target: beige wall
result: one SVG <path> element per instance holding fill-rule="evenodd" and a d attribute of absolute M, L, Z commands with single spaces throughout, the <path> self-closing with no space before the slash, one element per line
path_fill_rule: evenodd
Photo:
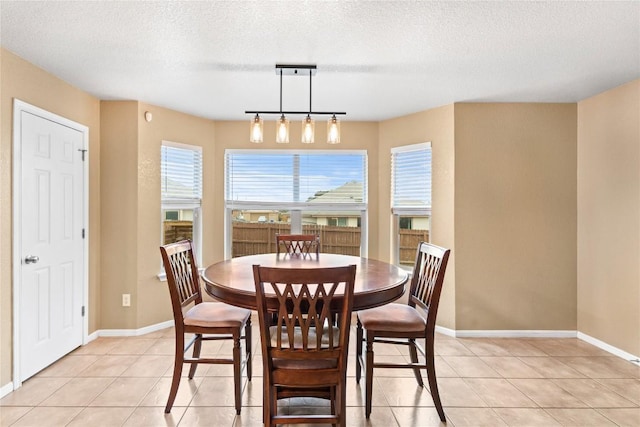
<path fill-rule="evenodd" d="M 99 100 L 73 87 L 18 57 L 5 49 L 0 48 L 0 231 L 0 243 L 0 387 L 12 381 L 12 203 L 12 166 L 13 99 L 16 98 L 89 127 L 89 296 L 89 332 L 95 331 L 99 326 L 100 307 L 99 303 L 100 273 L 100 190 L 100 109 Z"/>
<path fill-rule="evenodd" d="M 203 231 L 202 254 L 203 265 L 207 265 L 206 260 L 210 259 L 219 239 L 211 237 L 218 235 L 212 224 L 217 201 L 223 193 L 214 193 L 214 177 L 217 170 L 224 167 L 223 160 L 214 157 L 215 130 L 217 126 L 213 121 L 146 104 L 140 102 L 137 115 L 139 123 L 137 204 L 138 208 L 137 251 L 137 302 L 138 309 L 135 327 L 139 328 L 173 319 L 167 283 L 158 281 L 157 275 L 161 266 L 161 259 L 159 249 L 161 238 L 160 156 L 162 140 L 170 141 L 202 147 L 203 163 L 203 185 L 202 218 Z M 146 122 L 143 117 L 145 111 L 153 112 L 152 122 Z"/>
<path fill-rule="evenodd" d="M 137 289 L 138 241 L 137 237 L 138 225 L 136 220 L 138 207 L 138 101 L 105 102 L 101 101 L 101 162 L 103 178 L 100 192 L 102 203 L 101 239 L 103 256 L 101 268 L 101 328 L 122 329 L 135 328 L 138 298 Z M 131 294 L 132 306 L 127 308 L 121 306 L 121 297 L 123 293 Z"/>
<path fill-rule="evenodd" d="M 576 330 L 576 104 L 455 104 L 455 232 L 456 268 L 456 330 Z"/>
<path fill-rule="evenodd" d="M 578 307 L 577 319 L 579 331 L 635 355 L 640 355 L 640 79 L 598 95 L 578 103 L 578 149 L 577 156 L 578 180 L 577 184 L 578 230 L 577 263 Z"/>
<path fill-rule="evenodd" d="M 394 147 L 425 142 L 432 142 L 432 220 L 431 243 L 452 249 L 445 277 L 438 314 L 438 325 L 455 330 L 456 254 L 454 242 L 455 233 L 454 222 L 454 179 L 455 173 L 454 150 L 454 105 L 442 107 L 390 120 L 380 122 L 380 136 L 378 168 L 379 201 L 377 254 L 380 259 L 387 261 L 391 259 L 394 250 L 392 241 L 393 227 L 391 211 L 391 165 L 390 150 Z"/>
<path fill-rule="evenodd" d="M 102 187 L 103 253 L 111 255 L 104 258 L 102 268 L 102 301 L 103 313 L 101 325 L 102 329 L 136 329 L 173 319 L 166 282 L 158 281 L 157 274 L 162 270 L 159 249 L 161 242 L 160 149 L 163 140 L 203 147 L 203 187 L 202 218 L 204 237 L 202 251 L 203 261 L 211 258 L 217 240 L 205 237 L 213 235 L 211 224 L 217 196 L 213 191 L 214 170 L 223 167 L 222 159 L 213 159 L 215 126 L 213 121 L 134 101 L 103 101 L 101 105 L 102 111 L 102 162 L 105 179 Z M 131 307 L 121 307 L 122 293 L 131 293 Z M 144 120 L 144 111 L 150 111 L 154 117 L 150 123 Z"/>

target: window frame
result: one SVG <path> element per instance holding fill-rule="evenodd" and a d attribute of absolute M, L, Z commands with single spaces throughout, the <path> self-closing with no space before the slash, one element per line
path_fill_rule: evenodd
<path fill-rule="evenodd" d="M 302 218 L 305 211 L 316 212 L 320 211 L 329 213 L 334 212 L 355 211 L 360 212 L 361 243 L 360 250 L 360 257 L 367 257 L 368 237 L 367 217 L 368 213 L 368 150 L 322 150 L 300 149 L 225 149 L 224 160 L 225 165 L 224 178 L 224 204 L 225 208 L 224 223 L 224 253 L 225 259 L 232 259 L 232 211 L 237 210 L 288 210 L 290 214 L 291 233 L 302 233 Z M 364 163 L 363 180 L 363 201 L 354 203 L 280 202 L 233 201 L 227 199 L 229 182 L 228 155 L 241 154 L 256 155 L 262 153 L 266 154 L 335 155 L 347 155 L 354 154 L 363 156 Z M 300 169 L 293 168 L 294 179 L 301 176 Z"/>
<path fill-rule="evenodd" d="M 200 169 L 200 197 L 188 198 L 164 198 L 161 185 L 161 202 L 160 215 L 161 217 L 160 230 L 161 243 L 163 238 L 165 217 L 165 211 L 178 210 L 193 210 L 193 222 L 192 239 L 194 247 L 196 261 L 200 266 L 202 263 L 202 214 L 203 180 L 204 176 L 203 169 L 204 165 L 203 156 L 203 148 L 200 146 L 163 140 L 161 144 L 161 150 L 165 147 L 169 147 L 193 151 L 199 153 Z M 161 168 L 160 177 L 161 183 L 163 178 L 162 165 L 162 151 L 161 154 Z M 164 267 L 162 266 L 162 274 L 164 274 Z"/>
<path fill-rule="evenodd" d="M 432 181 L 433 171 L 432 146 L 431 142 L 422 142 L 424 143 L 411 144 L 394 147 L 390 149 L 391 159 L 391 189 L 390 198 L 392 221 L 392 251 L 391 255 L 392 263 L 402 268 L 407 267 L 400 265 L 400 217 L 409 217 L 428 216 L 428 222 L 429 240 L 431 240 L 432 225 Z M 398 154 L 423 150 L 427 150 L 430 152 L 429 169 L 431 176 L 429 180 L 430 186 L 428 203 L 424 206 L 416 206 L 396 205 L 395 201 L 396 174 L 395 159 Z"/>

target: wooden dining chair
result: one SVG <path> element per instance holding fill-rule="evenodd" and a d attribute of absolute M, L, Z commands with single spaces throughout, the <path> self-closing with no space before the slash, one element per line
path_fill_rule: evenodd
<path fill-rule="evenodd" d="M 264 393 L 264 425 L 307 423 L 328 423 L 346 426 L 346 379 L 347 359 L 356 266 L 304 269 L 271 268 L 253 265 L 262 346 Z M 278 399 L 298 396 L 331 398 L 331 415 L 277 415 Z M 270 312 L 277 313 L 274 322 Z"/>
<path fill-rule="evenodd" d="M 170 413 L 177 393 L 184 363 L 191 364 L 188 378 L 192 379 L 199 364 L 233 364 L 235 409 L 238 415 L 241 410 L 241 370 L 246 367 L 246 376 L 251 380 L 251 327 L 250 310 L 229 305 L 219 302 L 203 302 L 200 284 L 199 272 L 195 261 L 192 241 L 187 240 L 160 247 L 170 293 L 175 325 L 175 355 L 172 382 L 165 412 Z M 202 341 L 221 340 L 233 340 L 232 358 L 200 358 Z M 245 359 L 241 359 L 241 348 L 242 328 L 244 328 L 245 348 Z M 187 333 L 195 335 L 185 347 L 185 337 Z M 193 357 L 185 357 L 185 353 L 193 346 Z M 205 336 L 205 334 L 215 334 L 215 336 Z M 185 308 L 192 305 L 189 309 Z"/>
<path fill-rule="evenodd" d="M 412 368 L 419 386 L 424 387 L 420 369 L 426 369 L 430 391 L 441 421 L 446 421 L 438 390 L 434 361 L 434 335 L 438 305 L 450 250 L 427 243 L 421 242 L 418 247 L 410 288 L 408 304 L 393 303 L 371 309 L 360 311 L 357 316 L 357 333 L 356 382 L 360 382 L 363 359 L 363 345 L 366 340 L 365 409 L 366 418 L 370 417 L 372 405 L 373 368 Z M 373 342 L 408 345 L 411 364 L 374 363 Z M 416 340 L 422 338 L 426 340 L 424 350 Z M 425 362 L 420 364 L 417 351 L 422 354 Z M 363 339 L 363 330 L 366 331 L 366 339 Z"/>
<path fill-rule="evenodd" d="M 276 234 L 276 248 L 277 254 L 280 254 L 282 250 L 289 255 L 306 255 L 314 253 L 318 255 L 320 251 L 320 239 L 318 235 L 312 234 Z"/>

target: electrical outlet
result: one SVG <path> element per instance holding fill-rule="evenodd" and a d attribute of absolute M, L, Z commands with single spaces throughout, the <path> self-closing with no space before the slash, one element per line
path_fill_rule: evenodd
<path fill-rule="evenodd" d="M 131 298 L 130 294 L 122 294 L 122 306 L 125 307 L 129 307 L 131 304 Z"/>

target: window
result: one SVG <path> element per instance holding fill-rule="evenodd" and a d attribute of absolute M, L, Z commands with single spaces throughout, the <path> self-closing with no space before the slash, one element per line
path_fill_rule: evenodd
<path fill-rule="evenodd" d="M 200 213 L 202 194 L 202 154 L 201 147 L 193 146 L 171 142 L 163 141 L 161 149 L 161 177 L 162 245 L 186 239 L 193 240 L 196 251 L 197 259 L 200 264 L 201 257 L 201 217 Z"/>
<path fill-rule="evenodd" d="M 225 154 L 225 199 L 227 232 L 225 238 L 226 258 L 252 254 L 275 252 L 275 233 L 299 233 L 320 234 L 322 252 L 365 256 L 366 246 L 366 223 L 367 201 L 367 187 L 366 183 L 367 157 L 365 151 L 275 150 L 227 150 Z"/>
<path fill-rule="evenodd" d="M 172 210 L 171 211 L 167 210 L 166 212 L 165 210 L 165 221 L 176 221 L 180 219 L 179 217 L 180 215 L 180 211 L 176 211 Z"/>
<path fill-rule="evenodd" d="M 413 218 L 409 217 L 400 217 L 399 220 L 399 227 L 401 230 L 404 229 L 412 229 L 413 222 Z"/>
<path fill-rule="evenodd" d="M 402 266 L 412 266 L 415 260 L 416 249 L 420 241 L 430 241 L 431 200 L 431 143 L 423 143 L 393 148 L 391 152 L 392 176 L 392 211 L 395 226 L 394 251 L 394 262 Z"/>
<path fill-rule="evenodd" d="M 348 217 L 337 217 L 333 218 L 328 218 L 328 225 L 333 226 L 335 226 L 346 227 L 351 225 Z M 360 218 L 354 218 L 356 224 L 351 226 L 359 226 L 357 220 Z"/>

